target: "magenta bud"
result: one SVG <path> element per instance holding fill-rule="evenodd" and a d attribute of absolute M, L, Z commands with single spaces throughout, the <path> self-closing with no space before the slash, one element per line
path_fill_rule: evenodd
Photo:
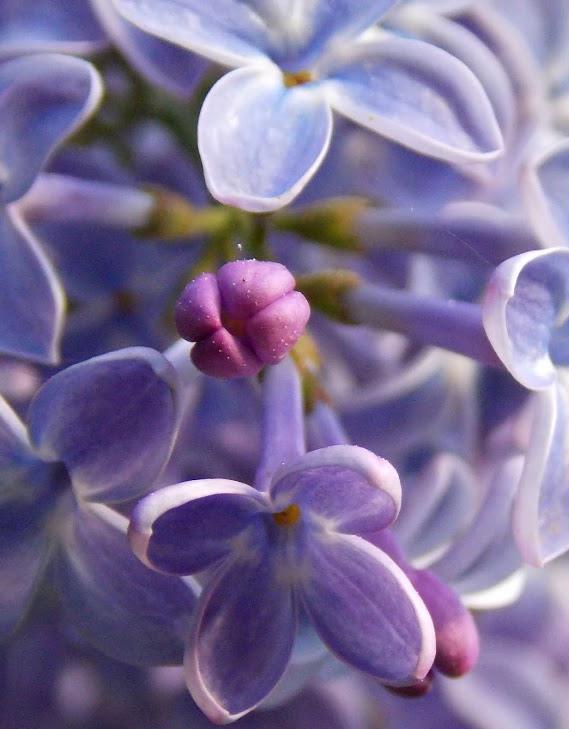
<path fill-rule="evenodd" d="M 255 375 L 266 365 L 280 362 L 301 336 L 310 315 L 310 308 L 305 296 L 294 290 L 295 280 L 291 273 L 280 263 L 246 260 L 230 262 L 221 267 L 216 274 L 202 274 L 186 286 L 176 305 L 175 320 L 180 337 L 196 343 L 192 351 L 192 361 L 203 373 L 220 378 L 245 377 Z"/>
<path fill-rule="evenodd" d="M 415 588 L 427 606 L 434 624 L 436 637 L 436 650 L 435 667 L 448 677 L 460 677 L 469 672 L 477 661 L 479 653 L 479 636 L 477 627 L 470 612 L 466 609 L 455 592 L 432 573 L 426 570 L 416 570 L 409 576 Z"/>

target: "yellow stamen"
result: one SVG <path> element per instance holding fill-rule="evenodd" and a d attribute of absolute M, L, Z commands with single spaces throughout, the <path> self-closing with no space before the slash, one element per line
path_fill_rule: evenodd
<path fill-rule="evenodd" d="M 293 526 L 300 520 L 301 512 L 299 505 L 293 503 L 283 510 L 272 515 L 275 523 L 281 526 Z"/>
<path fill-rule="evenodd" d="M 313 74 L 309 71 L 303 70 L 304 71 L 292 72 L 287 72 L 283 73 L 283 79 L 284 85 L 288 88 L 290 88 L 308 83 L 314 80 Z"/>

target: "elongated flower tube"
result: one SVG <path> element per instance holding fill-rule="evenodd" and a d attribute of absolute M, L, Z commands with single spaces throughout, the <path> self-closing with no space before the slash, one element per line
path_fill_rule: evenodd
<path fill-rule="evenodd" d="M 480 304 L 438 298 L 364 282 L 352 272 L 341 270 L 309 274 L 299 279 L 298 287 L 307 297 L 311 305 L 337 320 L 352 324 L 364 324 L 380 329 L 400 333 L 423 345 L 440 347 L 461 354 L 488 365 L 501 366 L 501 362 L 484 330 Z"/>
<path fill-rule="evenodd" d="M 253 1 L 217 0 L 207 5 L 199 0 L 113 0 L 117 9 L 129 20 L 143 30 L 235 69 L 216 83 L 203 104 L 199 122 L 199 146 L 209 190 L 219 201 L 255 212 L 271 211 L 287 204 L 298 195 L 322 163 L 330 143 L 333 125 L 332 109 L 359 124 L 422 153 L 456 163 L 489 160 L 499 155 L 502 145 L 501 133 L 488 97 L 472 72 L 452 55 L 428 43 L 387 35 L 361 35 L 396 5 L 395 0 L 344 0 L 332 6 L 323 0 L 286 5 L 278 0 Z"/>
<path fill-rule="evenodd" d="M 252 260 L 242 260 L 224 264 L 216 274 L 205 273 L 187 285 L 176 305 L 175 318 L 178 331 L 183 338 L 196 342 L 191 353 L 192 361 L 201 371 L 212 376 L 224 378 L 253 376 L 265 365 L 280 362 L 302 334 L 310 314 L 310 308 L 304 296 L 294 290 L 295 279 L 282 264 Z"/>
<path fill-rule="evenodd" d="M 130 526 L 131 546 L 142 561 L 157 570 L 184 575 L 209 570 L 186 652 L 186 680 L 194 699 L 212 721 L 223 724 L 237 719 L 258 705 L 276 685 L 290 661 L 300 612 L 305 614 L 326 646 L 342 661 L 391 685 L 407 685 L 425 677 L 434 659 L 435 637 L 429 613 L 405 574 L 386 553 L 371 544 L 364 536 L 388 527 L 399 511 L 400 483 L 393 466 L 371 452 L 354 446 L 334 446 L 304 453 L 299 377 L 289 358 L 268 371 L 263 383 L 265 418 L 259 487 L 216 478 L 171 485 L 146 497 L 135 507 Z"/>

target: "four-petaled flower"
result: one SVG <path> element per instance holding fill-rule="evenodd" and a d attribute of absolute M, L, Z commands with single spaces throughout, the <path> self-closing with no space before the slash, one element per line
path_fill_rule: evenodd
<path fill-rule="evenodd" d="M 435 637 L 430 614 L 404 573 L 386 553 L 365 539 L 390 525 L 399 511 L 401 491 L 398 475 L 388 462 L 363 448 L 340 445 L 314 450 L 280 468 L 265 493 L 242 483 L 219 479 L 198 480 L 169 486 L 146 497 L 136 507 L 130 525 L 131 544 L 139 558 L 154 569 L 184 576 L 208 570 L 205 588 L 199 601 L 185 660 L 187 682 L 194 698 L 211 720 L 223 723 L 240 718 L 266 697 L 282 676 L 291 657 L 299 614 L 307 617 L 331 652 L 345 662 L 392 685 L 406 685 L 424 677 L 434 661 Z"/>
<path fill-rule="evenodd" d="M 489 100 L 473 73 L 452 55 L 426 42 L 388 35 L 372 28 L 376 22 L 396 4 L 396 0 L 311 0 L 208 0 L 113 0 L 120 13 L 144 30 L 235 69 L 215 84 L 204 103 L 198 124 L 199 145 L 208 188 L 219 201 L 255 212 L 274 210 L 292 201 L 316 172 L 327 152 L 332 133 L 332 109 L 367 128 L 425 154 L 458 163 L 487 160 L 499 154 L 502 146 L 501 134 Z"/>

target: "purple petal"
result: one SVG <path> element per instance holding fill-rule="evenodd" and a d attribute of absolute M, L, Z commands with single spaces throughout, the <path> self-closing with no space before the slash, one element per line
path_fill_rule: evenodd
<path fill-rule="evenodd" d="M 129 533 L 133 549 L 141 560 L 153 568 L 176 574 L 188 575 L 202 570 L 230 553 L 249 549 L 258 539 L 260 526 L 259 513 L 268 510 L 264 500 L 256 490 L 245 484 L 221 479 L 206 479 L 186 482 L 163 488 L 151 494 L 139 502 L 133 513 Z"/>
<path fill-rule="evenodd" d="M 70 3 L 47 0 L 3 0 L 0 4 L 0 60 L 30 53 L 52 52 L 86 54 L 97 51 L 109 44 L 93 15 L 88 2 Z"/>
<path fill-rule="evenodd" d="M 246 4 L 254 7 L 272 32 L 270 54 L 271 58 L 282 68 L 302 69 L 312 66 L 327 47 L 341 44 L 375 24 L 399 0 L 333 0 L 313 0 L 296 4 L 284 3 L 279 0 L 246 0 Z"/>
<path fill-rule="evenodd" d="M 250 3 L 233 0 L 213 0 L 205 4 L 202 0 L 137 0 L 113 0 L 116 9 L 128 20 L 143 30 L 154 35 L 193 51 L 223 65 L 238 66 L 261 59 L 269 45 L 269 33 L 264 21 L 249 7 Z"/>
<path fill-rule="evenodd" d="M 275 66 L 267 65 L 233 70 L 214 85 L 202 107 L 198 129 L 199 146 L 208 187 L 213 196 L 221 202 L 255 212 L 269 212 L 285 205 L 296 197 L 319 167 L 329 145 L 332 131 L 332 116 L 328 105 L 317 87 L 306 85 L 288 89 L 283 84 L 282 74 Z"/>
<path fill-rule="evenodd" d="M 133 66 L 152 83 L 174 94 L 185 97 L 189 97 L 197 85 L 202 79 L 209 64 L 200 58 L 176 46 L 149 35 L 123 19 L 109 0 L 90 0 L 98 17 L 108 34 Z"/>
<path fill-rule="evenodd" d="M 518 546 L 525 560 L 536 566 L 541 566 L 569 549 L 569 473 L 567 469 L 567 450 L 569 442 L 569 394 L 567 377 L 563 376 L 551 389 L 535 394 L 534 415 L 529 442 L 514 508 L 514 532 Z"/>
<path fill-rule="evenodd" d="M 102 96 L 102 84 L 98 73 L 92 65 L 81 59 L 53 54 L 39 54 L 14 60 L 0 65 L 0 117 L 2 121 L 2 135 L 0 141 L 0 200 L 6 203 L 18 199 L 29 189 L 39 171 L 60 144 L 70 135 L 77 130 L 94 111 Z"/>
<path fill-rule="evenodd" d="M 424 604 L 401 569 L 383 552 L 359 537 L 328 534 L 309 543 L 306 557 L 310 572 L 302 587 L 302 596 L 305 607 L 321 638 L 334 654 L 357 669 L 373 675 L 388 683 L 402 685 L 425 677 L 435 658 L 435 636 L 432 621 Z"/>
<path fill-rule="evenodd" d="M 0 395 L 0 470 L 8 469 L 13 470 L 14 464 L 26 464 L 30 459 L 35 460 L 28 438 L 26 430 L 24 425 L 18 416 L 5 400 Z"/>
<path fill-rule="evenodd" d="M 37 240 L 19 215 L 15 206 L 11 206 L 0 212 L 0 298 L 0 351 L 35 361 L 54 364 L 59 360 L 59 343 L 62 332 L 64 313 L 64 293 L 56 274 Z"/>
<path fill-rule="evenodd" d="M 489 340 L 506 368 L 521 384 L 530 389 L 539 390 L 549 388 L 556 379 L 556 364 L 569 364 L 569 344 L 566 318 L 569 293 L 569 251 L 561 248 L 530 252 L 513 257 L 499 266 L 495 271 L 487 286 L 482 306 L 484 327 Z"/>
<path fill-rule="evenodd" d="M 441 49 L 420 41 L 398 38 L 387 38 L 378 41 L 360 42 L 333 61 L 333 65 L 325 71 L 330 78 L 327 86 L 331 103 L 336 110 L 359 124 L 417 151 L 452 162 L 484 161 L 497 157 L 504 143 L 490 103 L 479 81 L 463 63 Z"/>
<path fill-rule="evenodd" d="M 187 684 L 194 699 L 211 721 L 222 723 L 233 721 L 251 710 L 269 694 L 283 674 L 290 659 L 293 647 L 297 621 L 292 589 L 286 580 L 279 580 L 275 574 L 277 567 L 268 556 L 261 553 L 234 560 L 214 578 L 200 599 L 198 610 L 185 660 Z"/>
<path fill-rule="evenodd" d="M 505 137 L 511 131 L 515 113 L 515 101 L 511 83 L 504 69 L 484 42 L 472 32 L 455 22 L 420 7 L 413 3 L 403 7 L 397 12 L 395 20 L 396 26 L 446 51 L 461 61 L 471 70 L 481 83 L 490 100 Z"/>
<path fill-rule="evenodd" d="M 49 548 L 46 523 L 52 504 L 49 491 L 45 492 L 33 477 L 38 463 L 32 452 L 23 423 L 4 399 L 0 397 L 0 638 L 4 637 L 23 616 L 47 559 Z"/>
<path fill-rule="evenodd" d="M 276 509 L 295 503 L 299 505 L 302 512 L 306 511 L 319 521 L 325 521 L 329 529 L 350 534 L 360 534 L 377 531 L 387 527 L 396 517 L 401 503 L 401 487 L 397 473 L 390 463 L 367 450 L 356 446 L 336 445 L 310 452 L 277 472 L 271 490 Z"/>
<path fill-rule="evenodd" d="M 84 499 L 110 502 L 132 499 L 144 492 L 156 477 L 169 455 L 176 425 L 176 417 L 173 391 L 174 371 L 165 358 L 154 350 L 134 347 L 91 359 L 64 370 L 53 377 L 42 387 L 33 400 L 29 412 L 29 427 L 32 441 L 43 460 L 64 462 L 70 473 L 74 488 Z"/>
<path fill-rule="evenodd" d="M 58 568 L 62 586 L 61 593 L 64 607 L 76 628 L 99 650 L 118 660 L 142 665 L 182 663 L 185 641 L 196 600 L 195 590 L 179 578 L 160 575 L 142 565 L 131 552 L 126 535 L 128 520 L 105 506 L 77 509 L 65 525 L 62 554 Z"/>

